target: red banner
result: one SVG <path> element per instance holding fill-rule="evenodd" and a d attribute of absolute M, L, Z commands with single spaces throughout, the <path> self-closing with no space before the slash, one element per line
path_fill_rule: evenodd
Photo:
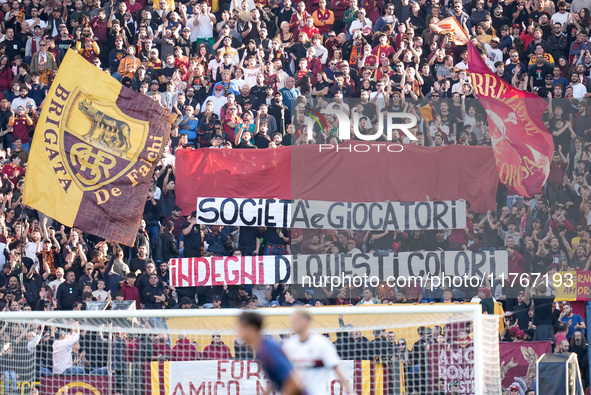
<path fill-rule="evenodd" d="M 500 342 L 501 377 L 503 388 L 509 388 L 512 383 L 516 381 L 516 378 L 523 380 L 529 389 L 536 378 L 536 362 L 541 355 L 546 353 L 551 352 L 551 341 L 545 341 L 543 342 Z"/>
<path fill-rule="evenodd" d="M 442 379 L 443 390 L 447 393 L 451 392 L 451 385 L 457 385 L 458 394 L 475 394 L 474 369 L 474 347 L 471 345 L 464 347 L 457 345 L 451 345 L 444 343 L 436 343 L 431 345 L 429 356 L 431 370 L 428 375 L 431 380 L 432 388 L 440 390 L 439 384 Z"/>
<path fill-rule="evenodd" d="M 480 103 L 486 111 L 489 122 L 489 127 L 500 180 L 504 184 L 515 193 L 527 197 L 531 197 L 540 190 L 547 180 L 550 169 L 550 163 L 554 150 L 552 135 L 548 132 L 542 120 L 542 116 L 547 106 L 545 101 L 537 95 L 514 88 L 500 77 L 491 72 L 474 45 L 470 42 L 468 46 L 468 63 L 473 86 Z"/>
<path fill-rule="evenodd" d="M 40 394 L 43 395 L 71 394 L 88 395 L 110 395 L 109 381 L 107 376 L 80 375 L 71 377 L 65 376 L 55 376 L 41 377 Z"/>
<path fill-rule="evenodd" d="M 449 146 L 445 147 L 421 147 L 413 145 L 395 145 L 404 149 L 400 152 L 390 152 L 388 143 L 366 143 L 348 142 L 332 150 L 320 145 L 306 145 L 263 150 L 227 149 L 178 150 L 176 155 L 177 201 L 185 216 L 196 210 L 197 197 L 217 197 L 302 199 L 341 202 L 371 202 L 390 201 L 409 202 L 429 200 L 454 200 L 465 199 L 471 203 L 471 211 L 483 212 L 496 206 L 496 194 L 498 179 L 492 150 L 488 147 Z"/>

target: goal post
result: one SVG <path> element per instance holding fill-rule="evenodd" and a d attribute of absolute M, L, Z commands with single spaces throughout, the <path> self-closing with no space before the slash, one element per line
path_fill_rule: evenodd
<path fill-rule="evenodd" d="M 262 394 L 268 383 L 254 358 L 254 352 L 236 337 L 237 317 L 245 310 L 233 309 L 173 309 L 169 310 L 133 310 L 0 312 L 0 335 L 2 339 L 0 362 L 0 394 L 29 394 L 32 388 L 37 388 L 42 395 L 72 392 L 84 394 L 156 394 L 160 395 L 201 394 Z M 428 394 L 443 390 L 446 394 L 454 390 L 461 394 L 501 394 L 498 336 L 498 317 L 482 315 L 480 304 L 427 304 L 313 307 L 306 308 L 313 315 L 312 330 L 330 337 L 343 361 L 343 368 L 356 394 Z M 256 309 L 265 319 L 264 333 L 280 341 L 291 334 L 288 321 L 295 308 L 278 307 Z M 335 378 L 326 393 L 339 395 L 343 390 Z"/>

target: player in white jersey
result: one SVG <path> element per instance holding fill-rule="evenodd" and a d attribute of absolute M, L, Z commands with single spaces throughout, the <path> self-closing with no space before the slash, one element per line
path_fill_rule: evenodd
<path fill-rule="evenodd" d="M 301 376 L 306 387 L 306 392 L 310 395 L 327 395 L 329 386 L 330 370 L 334 371 L 348 394 L 353 394 L 349 381 L 345 377 L 338 365 L 340 360 L 335 348 L 328 338 L 322 335 L 310 332 L 311 315 L 306 310 L 298 310 L 292 315 L 291 322 L 291 326 L 295 334 L 285 341 L 283 346 L 285 353 Z"/>

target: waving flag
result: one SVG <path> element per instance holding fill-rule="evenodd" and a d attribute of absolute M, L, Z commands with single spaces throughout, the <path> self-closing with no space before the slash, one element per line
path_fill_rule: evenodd
<path fill-rule="evenodd" d="M 490 71 L 478 51 L 472 43 L 468 43 L 468 61 L 470 74 L 475 92 L 488 117 L 490 133 L 498 170 L 500 181 L 517 194 L 527 197 L 531 197 L 540 190 L 547 180 L 550 169 L 550 163 L 554 150 L 552 135 L 547 130 L 542 120 L 542 116 L 547 106 L 545 101 L 537 95 L 514 88 L 500 77 Z"/>
<path fill-rule="evenodd" d="M 88 62 L 71 49 L 66 55 L 49 91 L 37 125 L 29 159 L 23 202 L 64 224 L 101 237 L 131 246 L 137 234 L 153 172 L 169 139 L 170 125 L 175 118 L 171 112 L 163 108 L 152 99 L 122 86 L 119 82 Z"/>
<path fill-rule="evenodd" d="M 457 45 L 466 45 L 470 39 L 455 17 L 453 16 L 440 20 L 438 23 L 429 25 L 435 32 L 444 34 L 451 33 L 452 37 L 452 41 Z"/>

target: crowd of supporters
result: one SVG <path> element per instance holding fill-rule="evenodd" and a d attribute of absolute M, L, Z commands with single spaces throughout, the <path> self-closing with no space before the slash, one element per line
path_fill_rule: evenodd
<path fill-rule="evenodd" d="M 0 194 L 0 237 L 4 250 L 0 257 L 0 307 L 9 310 L 84 309 L 87 301 L 134 300 L 138 309 L 204 308 L 416 302 L 456 302 L 480 300 L 486 313 L 494 313 L 493 299 L 514 315 L 507 319 L 503 340 L 556 340 L 557 350 L 579 351 L 586 324 L 567 307 L 553 303 L 554 284 L 548 280 L 519 290 L 496 282 L 481 290 L 445 289 L 417 292 L 381 286 L 377 289 L 305 290 L 274 284 L 258 286 L 228 286 L 174 289 L 169 282 L 168 261 L 172 257 L 376 252 L 507 249 L 510 273 L 548 273 L 591 269 L 591 177 L 591 112 L 587 99 L 591 94 L 590 2 L 586 0 L 561 1 L 527 0 L 491 1 L 377 0 L 307 0 L 292 4 L 291 0 L 218 0 L 206 1 L 129 0 L 124 2 L 15 0 L 2 3 L 0 10 L 0 133 L 3 187 Z M 178 150 L 198 148 L 266 149 L 295 144 L 338 143 L 338 119 L 326 115 L 327 127 L 307 133 L 306 109 L 339 108 L 348 115 L 358 112 L 361 134 L 378 130 L 385 111 L 416 114 L 420 124 L 410 130 L 419 138 L 415 142 L 395 132 L 392 141 L 430 146 L 459 145 L 492 145 L 486 115 L 475 97 L 468 70 L 466 46 L 457 46 L 449 34 L 438 34 L 429 25 L 453 15 L 471 37 L 494 73 L 516 88 L 536 93 L 549 104 L 544 119 L 556 147 L 547 184 L 533 199 L 524 199 L 499 186 L 498 209 L 482 214 L 467 212 L 467 229 L 446 231 L 322 232 L 267 228 L 204 227 L 195 223 L 195 215 L 182 217 L 175 196 L 175 154 Z M 69 48 L 132 89 L 149 96 L 179 116 L 166 151 L 155 172 L 135 244 L 129 249 L 68 228 L 22 204 L 23 183 L 33 131 L 48 90 Z"/>

